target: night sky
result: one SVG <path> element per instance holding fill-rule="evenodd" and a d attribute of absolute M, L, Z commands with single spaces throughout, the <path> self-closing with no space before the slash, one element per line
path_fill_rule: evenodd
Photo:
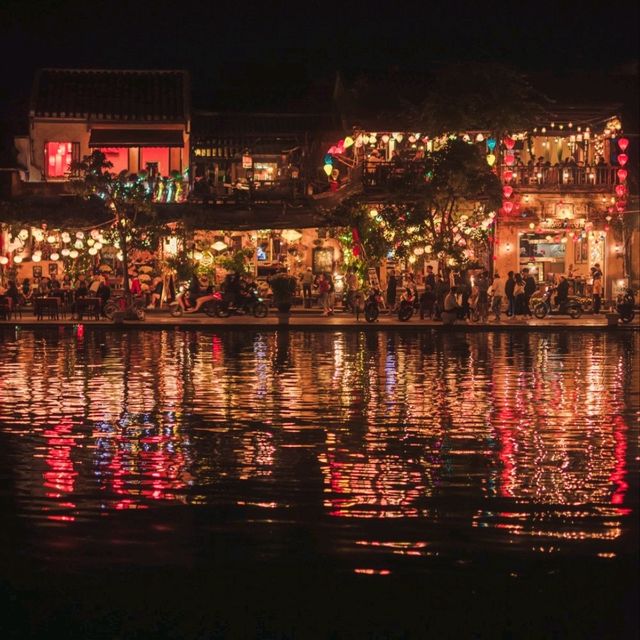
<path fill-rule="evenodd" d="M 253 2 L 71 2 L 3 0 L 0 10 L 0 46 L 4 70 L 0 80 L 0 119 L 3 137 L 25 126 L 28 96 L 34 72 L 38 67 L 185 68 L 192 72 L 193 106 L 211 109 L 294 110 L 311 104 L 319 110 L 328 107 L 336 71 L 340 70 L 347 82 L 366 71 L 419 74 L 445 62 L 474 60 L 495 60 L 511 64 L 534 76 L 549 79 L 548 87 L 563 86 L 569 80 L 582 87 L 591 82 L 586 92 L 600 102 L 608 98 L 608 83 L 596 80 L 638 65 L 638 2 L 624 0 L 613 3 L 557 2 L 461 3 L 451 1 L 435 3 L 397 2 Z M 637 93 L 633 80 L 619 85 Z M 613 101 L 626 98 L 616 94 Z"/>

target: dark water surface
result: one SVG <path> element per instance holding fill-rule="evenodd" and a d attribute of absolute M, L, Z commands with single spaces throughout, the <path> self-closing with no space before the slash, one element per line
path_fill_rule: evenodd
<path fill-rule="evenodd" d="M 239 637 L 630 638 L 636 629 L 638 506 L 639 333 L 443 333 L 273 332 L 139 331 L 127 333 L 82 329 L 0 330 L 0 400 L 1 598 L 8 611 L 0 621 L 4 637 L 52 637 L 54 631 L 81 638 Z"/>

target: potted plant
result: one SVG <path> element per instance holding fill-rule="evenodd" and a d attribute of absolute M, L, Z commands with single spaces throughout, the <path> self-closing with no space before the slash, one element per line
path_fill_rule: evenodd
<path fill-rule="evenodd" d="M 276 274 L 269 279 L 269 284 L 273 293 L 273 301 L 275 305 L 281 313 L 289 313 L 296 290 L 297 283 L 296 278 L 284 272 Z"/>

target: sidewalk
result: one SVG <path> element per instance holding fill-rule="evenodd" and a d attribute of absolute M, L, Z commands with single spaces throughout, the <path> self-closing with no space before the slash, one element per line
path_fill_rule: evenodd
<path fill-rule="evenodd" d="M 453 326 L 444 326 L 440 321 L 422 320 L 417 316 L 406 322 L 399 321 L 396 315 L 381 314 L 377 322 L 367 323 L 362 316 L 359 321 L 350 313 L 340 313 L 326 317 L 316 310 L 294 309 L 289 318 L 289 326 L 296 329 L 319 330 L 349 329 L 372 330 L 397 329 L 411 331 L 418 331 L 422 328 L 449 330 L 475 331 L 514 330 L 557 330 L 561 329 L 636 330 L 640 329 L 640 314 L 629 324 L 620 323 L 616 326 L 608 326 L 605 314 L 584 316 L 575 321 L 567 316 L 551 316 L 543 320 L 531 319 L 520 319 L 512 320 L 504 316 L 500 322 L 490 321 L 486 323 L 470 323 L 459 321 Z M 109 327 L 119 326 L 152 329 L 203 327 L 230 328 L 264 328 L 272 331 L 280 326 L 279 318 L 275 310 L 271 310 L 267 318 L 256 318 L 252 316 L 232 316 L 226 319 L 211 318 L 201 313 L 174 318 L 166 311 L 148 311 L 145 321 L 126 321 L 122 326 L 107 320 L 83 320 L 81 324 L 86 326 Z M 35 316 L 29 312 L 23 312 L 22 319 L 6 321 L 0 319 L 0 327 L 17 325 L 22 327 L 45 326 L 60 326 L 80 324 L 78 320 L 65 319 L 55 320 L 36 320 Z"/>

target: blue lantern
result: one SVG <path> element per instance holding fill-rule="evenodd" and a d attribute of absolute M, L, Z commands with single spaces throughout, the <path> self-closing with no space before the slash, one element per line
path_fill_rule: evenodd
<path fill-rule="evenodd" d="M 324 156 L 324 164 L 333 164 L 333 159 L 332 155 L 328 154 Z"/>
<path fill-rule="evenodd" d="M 492 138 L 488 138 L 490 139 L 487 139 L 487 147 L 488 147 L 490 151 L 493 151 L 495 149 L 496 145 L 496 140 Z"/>

